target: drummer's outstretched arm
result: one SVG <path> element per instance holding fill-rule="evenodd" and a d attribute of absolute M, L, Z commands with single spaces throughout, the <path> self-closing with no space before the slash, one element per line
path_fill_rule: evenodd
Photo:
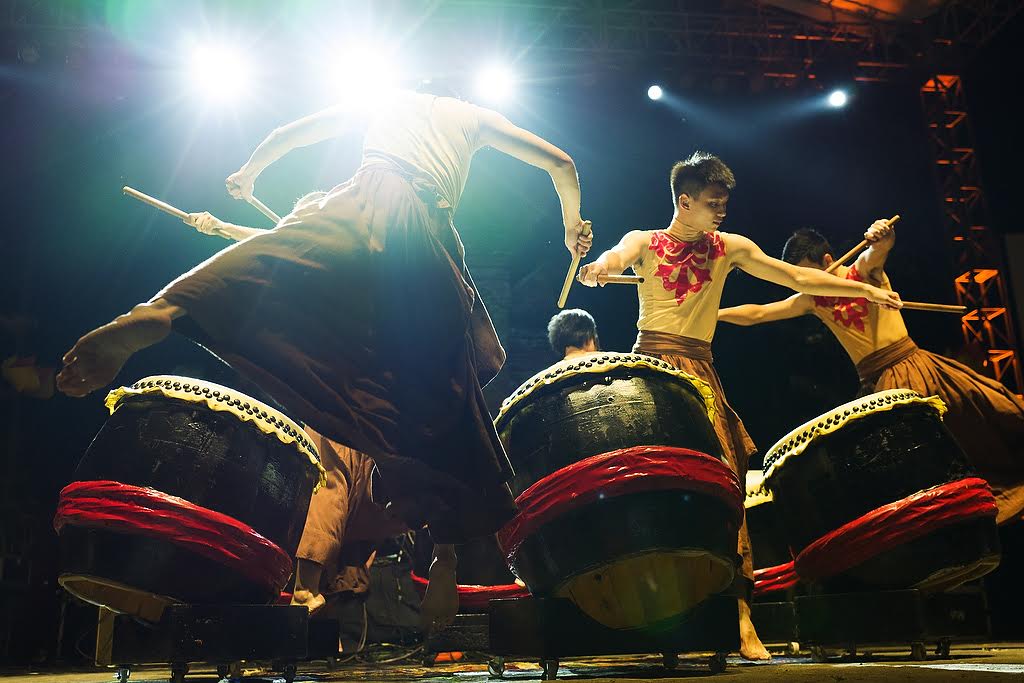
<path fill-rule="evenodd" d="M 797 266 L 768 256 L 751 240 L 740 235 L 728 234 L 726 238 L 727 251 L 731 258 L 731 263 L 753 276 L 807 294 L 823 296 L 852 297 L 863 297 L 876 304 L 892 308 L 898 308 L 902 306 L 899 296 L 894 292 L 881 289 L 867 283 L 837 277 L 819 270 Z"/>
<path fill-rule="evenodd" d="M 297 148 L 311 145 L 343 134 L 352 128 L 357 116 L 351 106 L 335 106 L 299 119 L 275 129 L 256 147 L 249 159 L 239 170 L 228 177 L 226 182 L 229 194 L 236 198 L 248 198 L 252 196 L 254 182 L 262 171 L 289 152 Z"/>
<path fill-rule="evenodd" d="M 531 132 L 515 125 L 502 115 L 491 110 L 479 108 L 480 142 L 482 146 L 488 146 L 547 172 L 551 178 L 561 205 L 566 247 L 572 252 L 585 256 L 592 243 L 592 234 L 583 235 L 583 220 L 580 213 L 580 188 L 576 167 L 571 157 L 561 149 Z"/>
<path fill-rule="evenodd" d="M 592 287 L 598 285 L 604 286 L 601 280 L 604 276 L 621 274 L 625 269 L 637 263 L 640 259 L 649 239 L 646 231 L 636 230 L 625 234 L 617 245 L 604 253 L 594 261 L 582 267 L 577 278 L 583 285 Z"/>
<path fill-rule="evenodd" d="M 813 300 L 810 296 L 797 293 L 784 300 L 761 305 L 755 304 L 747 304 L 719 309 L 718 321 L 744 326 L 750 326 L 768 322 L 790 319 L 809 313 L 813 304 Z"/>

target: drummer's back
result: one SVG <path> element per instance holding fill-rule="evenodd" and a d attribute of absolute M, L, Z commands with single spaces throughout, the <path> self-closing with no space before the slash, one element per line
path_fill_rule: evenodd
<path fill-rule="evenodd" d="M 694 242 L 678 241 L 663 230 L 647 230 L 648 244 L 632 269 L 645 280 L 638 286 L 639 314 L 637 324 L 638 330 L 668 333 L 709 342 L 713 339 L 724 284 L 729 268 L 726 247 L 725 233 L 713 232 Z"/>
<path fill-rule="evenodd" d="M 430 178 L 453 208 L 457 205 L 467 178 L 472 157 L 480 145 L 480 107 L 449 97 L 441 97 L 409 91 L 402 91 L 389 98 L 386 105 L 380 108 L 369 122 L 364 139 L 364 162 L 381 155 L 400 159 Z"/>

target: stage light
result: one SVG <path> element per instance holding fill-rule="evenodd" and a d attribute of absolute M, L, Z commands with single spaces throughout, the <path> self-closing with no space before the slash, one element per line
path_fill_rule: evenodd
<path fill-rule="evenodd" d="M 192 83 L 204 94 L 219 100 L 224 100 L 241 95 L 248 89 L 250 82 L 250 72 L 245 59 L 231 48 L 222 46 L 200 46 L 193 49 L 190 63 L 189 76 Z"/>
<path fill-rule="evenodd" d="M 834 108 L 840 108 L 846 105 L 848 100 L 848 96 L 846 92 L 842 90 L 835 90 L 831 93 L 830 93 L 827 100 L 829 105 Z"/>
<path fill-rule="evenodd" d="M 377 106 L 385 95 L 398 87 L 400 74 L 396 59 L 391 50 L 380 43 L 360 42 L 348 46 L 342 52 L 325 56 L 311 67 L 318 73 L 326 73 L 330 91 L 329 95 L 335 102 L 342 102 L 359 108 Z M 323 71 L 323 64 L 330 65 Z"/>
<path fill-rule="evenodd" d="M 499 65 L 490 65 L 483 68 L 477 75 L 475 87 L 477 93 L 482 99 L 493 102 L 500 102 L 509 99 L 515 91 L 516 79 L 515 75 L 509 68 Z"/>
<path fill-rule="evenodd" d="M 647 91 L 647 96 L 652 100 L 656 101 L 661 99 L 663 95 L 663 90 L 660 86 L 655 84 L 650 86 Z"/>

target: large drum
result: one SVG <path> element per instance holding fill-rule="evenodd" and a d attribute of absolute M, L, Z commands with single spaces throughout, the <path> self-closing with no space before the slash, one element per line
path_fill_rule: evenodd
<path fill-rule="evenodd" d="M 941 420 L 946 406 L 936 397 L 925 398 L 910 390 L 891 390 L 870 395 L 841 406 L 790 432 L 766 454 L 764 466 L 765 485 L 771 492 L 801 579 L 812 581 L 827 592 L 915 587 L 926 591 L 944 590 L 988 573 L 999 564 L 994 499 L 986 483 L 976 477 L 965 456 Z"/>
<path fill-rule="evenodd" d="M 750 537 L 754 574 L 753 598 L 756 602 L 786 600 L 788 591 L 796 586 L 798 579 L 783 527 L 779 520 L 771 493 L 763 485 L 763 473 L 757 469 L 746 473 L 746 494 L 744 503 L 748 532 Z"/>
<path fill-rule="evenodd" d="M 517 472 L 513 486 L 520 512 L 499 534 L 499 542 L 512 568 L 534 595 L 568 597 L 593 619 L 611 628 L 668 627 L 707 597 L 731 586 L 737 567 L 737 532 L 742 520 L 742 491 L 734 471 L 724 462 L 712 424 L 714 398 L 707 384 L 657 359 L 637 354 L 595 353 L 560 362 L 525 382 L 503 405 L 495 424 Z"/>
<path fill-rule="evenodd" d="M 325 480 L 316 448 L 301 428 L 278 411 L 233 389 L 186 377 L 153 376 L 109 393 L 106 402 L 111 414 L 87 450 L 76 471 L 76 480 L 62 491 L 54 523 L 62 544 L 61 585 L 82 599 L 117 611 L 156 620 L 166 604 L 177 601 L 191 603 L 267 603 L 277 598 L 288 579 L 312 494 Z"/>

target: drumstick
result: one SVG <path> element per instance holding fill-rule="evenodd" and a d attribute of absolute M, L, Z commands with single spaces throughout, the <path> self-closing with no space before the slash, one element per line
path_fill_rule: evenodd
<path fill-rule="evenodd" d="M 960 305 L 950 305 L 930 303 L 904 301 L 902 305 L 904 309 L 962 314 L 966 313 L 968 307 Z"/>
<path fill-rule="evenodd" d="M 612 284 L 626 284 L 637 285 L 642 284 L 645 280 L 642 276 L 632 275 L 609 275 L 598 278 L 599 283 Z"/>
<path fill-rule="evenodd" d="M 128 186 L 124 186 L 122 189 L 124 193 L 180 219 L 192 228 L 197 227 L 189 221 L 189 214 L 179 209 Z M 230 235 L 218 229 L 214 231 L 216 235 L 229 239 L 235 239 Z"/>
<path fill-rule="evenodd" d="M 558 308 L 564 308 L 568 294 L 577 271 L 581 257 L 579 254 L 574 252 L 573 257 L 562 287 L 557 303 Z M 591 233 L 592 221 L 584 221 L 581 235 L 585 236 Z"/>
<path fill-rule="evenodd" d="M 122 189 L 123 193 L 139 200 L 178 218 L 187 223 L 188 223 L 188 214 L 185 212 L 164 202 L 125 185 Z"/>
<path fill-rule="evenodd" d="M 839 259 L 833 262 L 824 272 L 831 273 L 850 259 L 869 244 L 867 240 L 862 240 L 859 244 L 845 254 Z M 900 220 L 900 215 L 896 215 L 886 222 L 890 227 Z"/>
<path fill-rule="evenodd" d="M 280 222 L 281 218 L 258 199 L 254 196 L 250 196 L 245 199 L 258 210 L 274 222 L 275 225 Z"/>

